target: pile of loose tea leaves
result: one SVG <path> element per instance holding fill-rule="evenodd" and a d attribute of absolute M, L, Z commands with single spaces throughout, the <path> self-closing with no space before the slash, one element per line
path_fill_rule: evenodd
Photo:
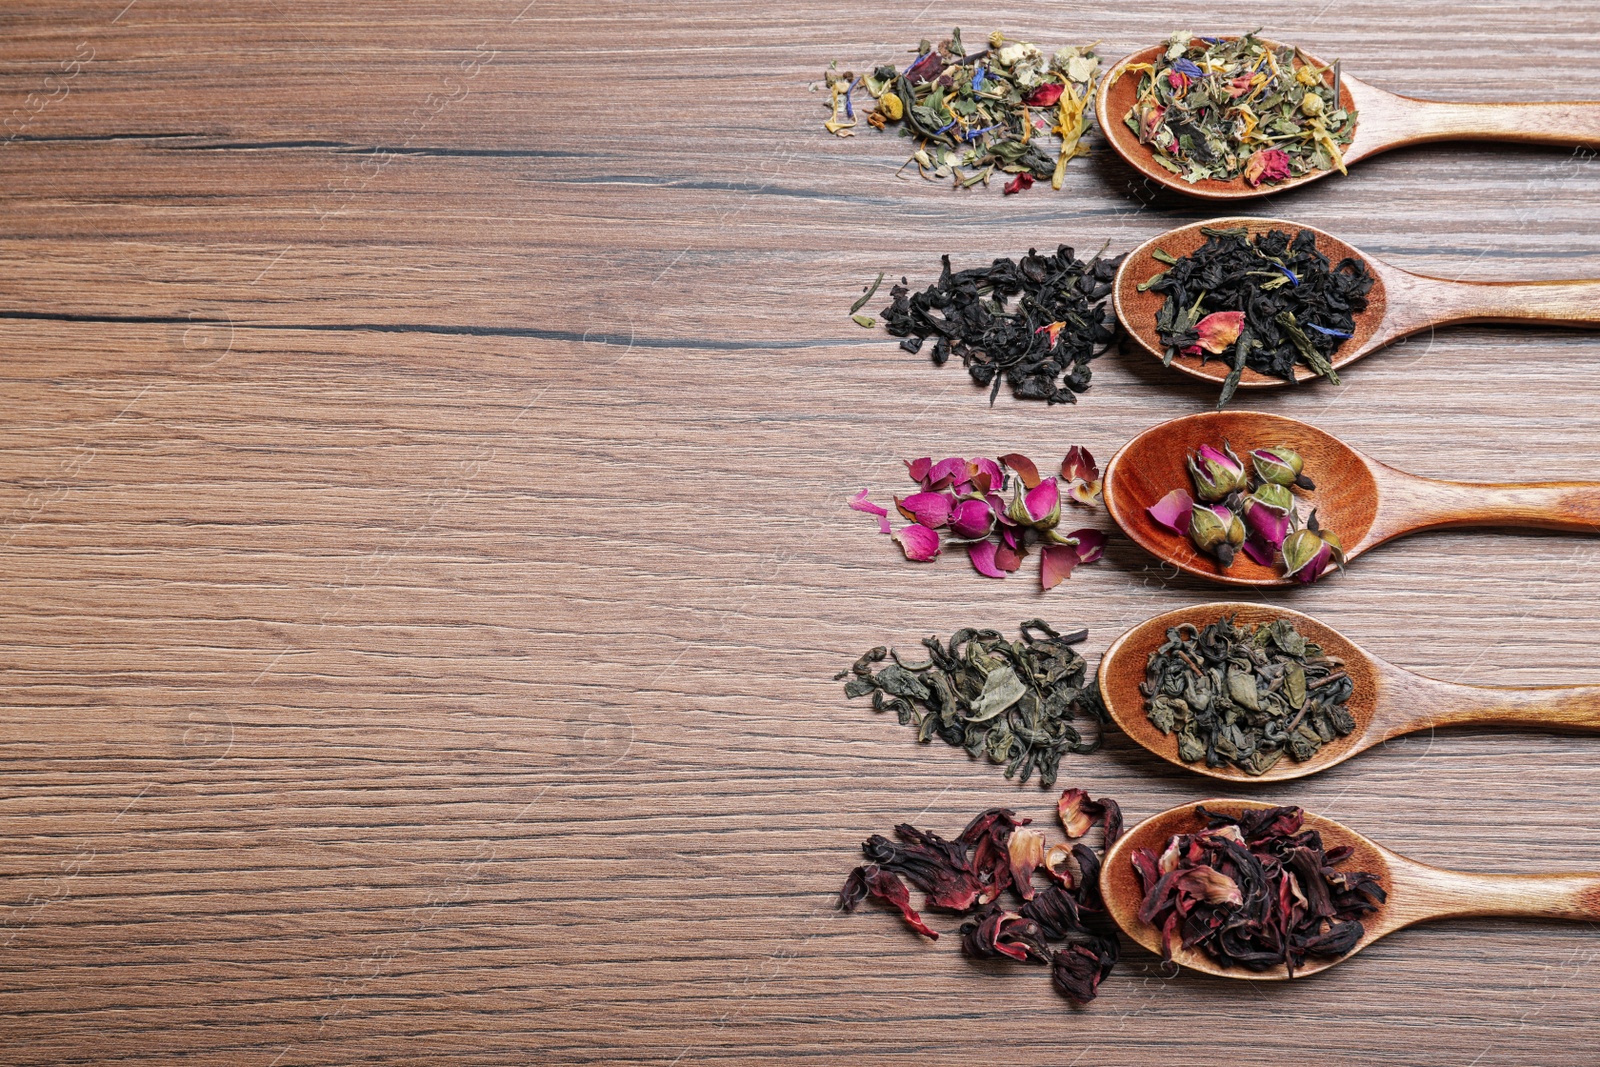
<path fill-rule="evenodd" d="M 939 937 L 910 904 L 907 882 L 926 893 L 926 908 L 937 908 L 970 917 L 959 929 L 963 951 L 975 959 L 1007 958 L 1050 965 L 1053 983 L 1061 993 L 1080 1005 L 1095 998 L 1099 984 L 1118 960 L 1119 946 L 1115 932 L 1105 920 L 1099 885 L 1101 857 L 1086 843 L 1046 845 L 1044 835 L 1008 809 L 995 808 L 977 815 L 954 841 L 903 823 L 894 829 L 900 844 L 875 834 L 861 845 L 867 863 L 851 871 L 839 896 L 839 908 L 849 912 L 869 896 L 895 907 L 914 930 L 934 940 Z M 1105 798 L 1092 802 L 1083 789 L 1068 789 L 1057 806 L 1068 839 L 1082 838 L 1096 822 L 1105 824 L 1103 848 L 1110 848 L 1122 831 L 1122 815 L 1115 801 Z M 1034 871 L 1042 871 L 1052 883 L 1041 889 L 1033 885 Z M 1009 908 L 999 898 L 1009 890 L 1021 903 Z"/>
<path fill-rule="evenodd" d="M 1100 729 L 1087 741 L 1072 724 L 1082 716 L 1102 726 L 1109 721 L 1094 672 L 1072 646 L 1086 639 L 1087 629 L 1062 634 L 1038 618 L 1021 624 L 1021 640 L 1008 641 L 996 630 L 960 629 L 945 642 L 934 636 L 923 640 L 928 659 L 909 663 L 883 645 L 870 650 L 836 680 L 850 676 L 844 691 L 850 698 L 871 694 L 874 711 L 894 711 L 902 725 L 915 727 L 920 743 L 936 738 L 1005 767 L 1005 775 L 1025 783 L 1036 769 L 1041 787 L 1053 786 L 1064 753 L 1090 753 L 1100 746 Z"/>
<path fill-rule="evenodd" d="M 1339 380 L 1330 360 L 1344 340 L 1353 336 L 1356 315 L 1367 308 L 1367 295 L 1375 281 L 1363 260 L 1347 256 L 1335 268 L 1316 247 L 1314 232 L 1303 229 L 1292 235 L 1275 228 L 1251 237 L 1245 227 L 1222 229 L 1205 227 L 1206 243 L 1182 259 L 1158 249 L 1154 256 L 1170 266 L 1139 286 L 1167 296 L 1156 322 L 1158 337 L 1166 348 L 1163 363 L 1169 364 L 1177 354 L 1228 360 L 1233 369 L 1223 385 L 1219 409 L 1231 399 L 1245 367 L 1293 383 L 1299 362 L 1336 385 Z"/>
<path fill-rule="evenodd" d="M 891 62 L 862 75 L 830 69 L 825 75 L 830 116 L 824 127 L 836 136 L 852 136 L 863 110 L 868 125 L 881 130 L 893 125 L 917 144 L 905 166 L 914 165 L 925 179 L 949 179 L 957 189 L 988 183 L 996 172 L 1013 175 L 1003 190 L 1009 195 L 1029 188 L 1037 180 L 1047 180 L 1059 190 L 1068 161 L 1089 151 L 1085 144 L 1099 63 L 1092 46 L 1063 48 L 1047 59 L 1040 47 L 992 33 L 984 46 L 969 52 L 958 28 L 936 47 L 924 39 L 903 71 Z"/>
<path fill-rule="evenodd" d="M 1355 686 L 1343 663 L 1300 634 L 1289 619 L 1281 618 L 1258 627 L 1236 625 L 1232 617 L 1225 617 L 1202 628 L 1187 623 L 1168 629 L 1166 642 L 1150 654 L 1142 687 L 1148 719 L 1165 734 L 1177 734 L 1179 759 L 1189 763 L 1204 759 L 1208 767 L 1234 766 L 1252 776 L 1266 773 L 1287 753 L 1297 761 L 1307 761 L 1327 742 L 1350 734 L 1356 723 L 1346 706 Z"/>
<path fill-rule="evenodd" d="M 1374 912 L 1387 896 L 1379 881 L 1372 873 L 1337 871 L 1336 866 L 1353 855 L 1350 846 L 1325 849 L 1317 830 L 1303 830 L 1303 812 L 1298 806 L 1247 810 L 1236 818 L 1197 807 L 1195 812 L 1207 818 L 1207 831 L 1174 836 L 1163 850 L 1138 849 L 1131 859 L 1145 892 L 1138 918 L 1162 931 L 1163 957 L 1170 959 L 1172 942 L 1177 938 L 1184 948 L 1198 948 L 1220 964 L 1261 971 L 1285 964 L 1291 976 L 1308 956 L 1340 957 L 1354 948 L 1365 932 L 1359 917 Z"/>
<path fill-rule="evenodd" d="M 910 524 L 892 533 L 887 509 L 868 500 L 866 488 L 849 501 L 849 508 L 877 516 L 881 533 L 893 537 L 909 561 L 932 562 L 949 544 L 965 547 L 974 569 L 990 578 L 1003 579 L 1019 570 L 1030 550 L 1038 550 L 1041 589 L 1048 590 L 1063 582 L 1078 565 L 1097 562 L 1103 555 L 1107 534 L 1089 527 L 1062 533 L 1062 498 L 1087 507 L 1096 507 L 1101 491 L 1101 475 L 1089 450 L 1073 445 L 1062 461 L 1060 478 L 1041 475 L 1034 461 L 1015 452 L 994 459 L 950 457 L 934 462 L 930 456 L 906 461 L 908 472 L 919 491 L 903 498 L 895 496 L 895 507 Z M 1009 483 L 1012 494 L 1009 504 L 1003 496 Z"/>
<path fill-rule="evenodd" d="M 1175 489 L 1146 510 L 1156 523 L 1189 539 L 1197 549 L 1215 558 L 1223 568 L 1231 567 L 1239 549 L 1262 566 L 1281 565 L 1284 575 L 1303 583 L 1315 582 L 1331 568 L 1343 570 L 1346 560 L 1340 536 L 1320 525 L 1314 508 L 1303 523 L 1294 489 L 1311 490 L 1316 486 L 1304 472 L 1304 461 L 1296 451 L 1284 445 L 1248 451 L 1249 467 L 1237 457 L 1225 440 L 1219 448 L 1204 443 L 1186 461 L 1196 497 L 1183 488 Z"/>
<path fill-rule="evenodd" d="M 1107 300 L 1121 257 L 1106 260 L 1098 254 L 1086 263 L 1076 258 L 1073 249 L 1062 244 L 1053 255 L 1040 256 L 1034 248 L 1018 261 L 1002 257 L 988 266 L 952 272 L 948 255 L 942 257 L 943 271 L 938 281 L 920 293 L 911 293 L 904 280 L 890 290 L 894 302 L 880 313 L 890 335 L 906 338 L 900 348 L 916 354 L 930 336 L 935 339 L 930 354 L 934 366 L 943 366 L 952 355 L 960 359 L 977 385 L 989 387 L 991 405 L 1004 381 L 1016 397 L 1056 403 L 1076 403 L 1076 394 L 1088 390 L 1091 374 L 1090 361 L 1102 354 L 1116 337 L 1116 318 Z"/>
<path fill-rule="evenodd" d="M 1186 30 L 1173 35 L 1163 56 L 1153 64 L 1135 64 L 1128 72 L 1142 71 L 1136 103 L 1123 120 L 1143 144 L 1150 145 L 1156 163 L 1192 183 L 1205 179 L 1231 180 L 1242 176 L 1252 186 L 1278 182 L 1316 170 L 1345 169 L 1342 151 L 1353 139 L 1357 115 L 1340 107 L 1340 78 L 1338 61 L 1328 68 L 1318 66 L 1296 48 L 1270 46 L 1252 34 L 1230 40 L 1193 36 Z"/>
<path fill-rule="evenodd" d="M 1355 331 L 1355 316 L 1366 310 L 1366 295 L 1373 287 L 1373 276 L 1361 260 L 1347 255 L 1335 268 L 1317 248 L 1317 234 L 1303 229 L 1292 237 L 1281 230 L 1269 230 L 1252 238 L 1244 226 L 1220 229 L 1208 226 L 1201 229 L 1206 244 L 1181 259 L 1158 249 L 1155 257 L 1169 266 L 1138 288 L 1167 295 L 1155 320 L 1155 331 L 1167 350 L 1162 362 L 1169 366 L 1177 354 L 1225 358 L 1235 369 L 1223 383 L 1218 408 L 1230 401 L 1246 368 L 1294 383 L 1294 364 L 1301 363 L 1337 385 L 1340 376 L 1333 368 L 1333 354 Z"/>

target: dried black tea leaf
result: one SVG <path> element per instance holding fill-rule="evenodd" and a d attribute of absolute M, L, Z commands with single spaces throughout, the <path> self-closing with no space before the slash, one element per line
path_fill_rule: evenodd
<path fill-rule="evenodd" d="M 1258 627 L 1236 625 L 1231 615 L 1201 628 L 1186 623 L 1169 629 L 1166 642 L 1150 654 L 1142 687 L 1148 719 L 1165 734 L 1177 734 L 1179 759 L 1189 763 L 1204 759 L 1208 767 L 1233 766 L 1253 776 L 1271 769 L 1286 753 L 1298 762 L 1308 760 L 1325 744 L 1354 730 L 1355 722 L 1346 705 L 1355 687 L 1340 658 L 1326 655 L 1318 644 L 1305 640 L 1289 619 L 1281 618 Z"/>
<path fill-rule="evenodd" d="M 1131 858 L 1144 892 L 1138 918 L 1161 931 L 1164 958 L 1170 959 L 1173 942 L 1200 949 L 1221 965 L 1263 971 L 1283 964 L 1292 975 L 1308 956 L 1335 957 L 1351 951 L 1365 933 L 1360 917 L 1373 912 L 1387 895 L 1374 874 L 1334 869 L 1353 854 L 1349 846 L 1325 849 L 1318 831 L 1303 829 L 1303 812 L 1297 806 L 1247 810 L 1237 817 L 1209 811 L 1202 806 L 1194 810 L 1208 820 L 1206 831 L 1172 837 L 1163 850 L 1138 849 Z"/>
<path fill-rule="evenodd" d="M 920 351 L 928 338 L 935 338 L 929 357 L 936 366 L 943 366 L 952 355 L 960 359 L 977 385 L 989 387 L 992 404 L 1003 381 L 1017 398 L 1075 404 L 1077 394 L 1088 390 L 1091 374 L 1089 362 L 1104 352 L 1116 336 L 1116 319 L 1107 300 L 1121 257 L 1105 259 L 1098 254 L 1087 263 L 1076 258 L 1073 249 L 1062 244 L 1053 255 L 1040 256 L 1034 248 L 1019 260 L 995 259 L 990 266 L 952 272 L 948 255 L 942 257 L 943 271 L 937 283 L 914 295 L 904 282 L 891 288 L 893 303 L 880 314 L 890 335 L 907 338 L 900 346 L 911 354 Z"/>
<path fill-rule="evenodd" d="M 889 665 L 873 670 L 892 655 L 884 646 L 867 651 L 840 679 L 849 677 L 844 689 L 848 698 L 871 694 L 875 711 L 893 711 L 902 724 L 916 727 L 919 742 L 935 738 L 1006 767 L 1005 775 L 1025 783 L 1036 770 L 1042 788 L 1055 783 L 1061 758 L 1066 752 L 1089 753 L 1100 745 L 1099 729 L 1088 740 L 1072 725 L 1084 716 L 1102 725 L 1109 721 L 1093 671 L 1072 646 L 1087 638 L 1086 629 L 1063 634 L 1037 619 L 1022 623 L 1020 640 L 1008 641 L 996 630 L 961 629 L 944 642 L 933 636 L 922 641 L 930 657 L 922 663 L 905 663 L 895 656 Z"/>

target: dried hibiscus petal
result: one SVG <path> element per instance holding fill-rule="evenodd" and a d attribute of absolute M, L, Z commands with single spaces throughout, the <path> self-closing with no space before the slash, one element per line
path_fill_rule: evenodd
<path fill-rule="evenodd" d="M 931 939 L 937 940 L 940 934 L 927 926 L 910 904 L 908 889 L 898 877 L 876 865 L 869 864 L 855 868 L 848 877 L 839 895 L 839 907 L 846 912 L 854 911 L 861 900 L 869 897 L 882 900 L 897 908 L 908 925 Z"/>
<path fill-rule="evenodd" d="M 1052 960 L 1052 980 L 1057 990 L 1076 1003 L 1088 1003 L 1096 997 L 1099 984 L 1110 972 L 1119 958 L 1120 947 L 1117 941 L 1107 938 L 1095 938 L 1090 941 L 1075 943 L 1056 953 Z"/>

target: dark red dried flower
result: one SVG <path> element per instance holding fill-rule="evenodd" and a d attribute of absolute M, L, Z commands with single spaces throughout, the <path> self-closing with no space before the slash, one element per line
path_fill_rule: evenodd
<path fill-rule="evenodd" d="M 940 935 L 927 926 L 909 903 L 909 890 L 898 877 L 876 865 L 865 865 L 855 868 L 849 875 L 839 897 L 839 907 L 848 912 L 854 911 L 861 900 L 867 897 L 884 900 L 898 909 L 909 926 L 936 941 Z"/>
<path fill-rule="evenodd" d="M 1023 828 L 1030 822 L 1008 809 L 994 808 L 980 814 L 952 841 L 903 823 L 895 828 L 902 845 L 875 834 L 862 844 L 868 863 L 851 871 L 839 896 L 839 907 L 850 912 L 868 896 L 896 906 L 907 923 L 925 936 L 938 937 L 909 904 L 909 891 L 903 879 L 927 893 L 927 906 L 972 913 L 960 929 L 963 951 L 977 959 L 1005 957 L 1051 964 L 1053 983 L 1066 996 L 1081 1004 L 1094 998 L 1099 983 L 1117 960 L 1118 941 L 1091 928 L 1084 919 L 1103 910 L 1099 889 L 1100 859 L 1086 844 L 1056 845 L 1046 855 L 1043 834 Z M 1120 811 L 1113 801 L 1091 802 L 1098 818 L 1120 826 Z M 1061 884 L 1034 891 L 1031 874 L 1041 863 Z M 1013 911 L 996 900 L 1008 887 L 1024 902 Z M 1052 950 L 1050 942 L 1067 942 L 1060 950 Z"/>
<path fill-rule="evenodd" d="M 1144 892 L 1138 918 L 1162 931 L 1164 958 L 1169 958 L 1175 936 L 1185 948 L 1198 947 L 1224 966 L 1236 965 L 1260 971 L 1284 964 L 1291 974 L 1310 956 L 1338 956 L 1350 951 L 1365 933 L 1359 917 L 1374 911 L 1387 895 L 1372 873 L 1334 871 L 1333 866 L 1351 856 L 1350 848 L 1324 849 L 1318 832 L 1303 829 L 1303 812 L 1297 806 L 1248 810 L 1236 817 L 1208 811 L 1202 806 L 1195 810 L 1209 822 L 1205 832 L 1174 836 L 1163 850 L 1137 849 L 1132 861 Z"/>
<path fill-rule="evenodd" d="M 960 927 L 963 949 L 967 954 L 976 958 L 990 958 L 1005 956 L 1021 961 L 1048 962 L 1052 956 L 1039 923 L 1021 914 L 1004 910 L 997 905 L 991 905 Z"/>
<path fill-rule="evenodd" d="M 1117 940 L 1097 937 L 1088 941 L 1074 943 L 1056 953 L 1052 960 L 1052 982 L 1060 992 L 1076 1003 L 1087 1003 L 1095 998 L 1100 981 L 1109 974 L 1119 957 L 1120 948 Z"/>

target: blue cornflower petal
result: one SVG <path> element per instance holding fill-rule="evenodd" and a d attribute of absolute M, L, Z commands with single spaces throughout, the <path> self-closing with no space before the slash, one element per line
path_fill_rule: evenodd
<path fill-rule="evenodd" d="M 1277 268 L 1287 276 L 1293 285 L 1297 287 L 1299 283 L 1298 277 L 1290 270 L 1281 264 L 1274 264 Z"/>
<path fill-rule="evenodd" d="M 968 131 L 966 135 L 966 140 L 975 140 L 983 134 L 996 129 L 1001 128 L 1002 124 L 995 124 L 985 128 Z"/>
<path fill-rule="evenodd" d="M 954 118 L 948 123 L 934 132 L 935 135 L 943 133 L 947 131 L 956 125 L 956 120 Z"/>
<path fill-rule="evenodd" d="M 1352 337 L 1353 333 L 1331 329 L 1309 323 L 1306 324 L 1309 328 L 1325 335 L 1347 339 Z"/>
<path fill-rule="evenodd" d="M 1204 76 L 1202 70 L 1193 62 L 1185 58 L 1180 58 L 1172 63 L 1172 69 L 1191 77 L 1199 78 Z"/>
<path fill-rule="evenodd" d="M 846 117 L 852 120 L 854 119 L 853 107 L 851 99 L 851 95 L 856 87 L 861 82 L 858 76 L 847 89 L 844 98 Z"/>
<path fill-rule="evenodd" d="M 985 80 L 986 74 L 982 65 L 976 65 L 973 72 L 971 86 L 972 90 L 976 92 L 980 90 Z"/>

